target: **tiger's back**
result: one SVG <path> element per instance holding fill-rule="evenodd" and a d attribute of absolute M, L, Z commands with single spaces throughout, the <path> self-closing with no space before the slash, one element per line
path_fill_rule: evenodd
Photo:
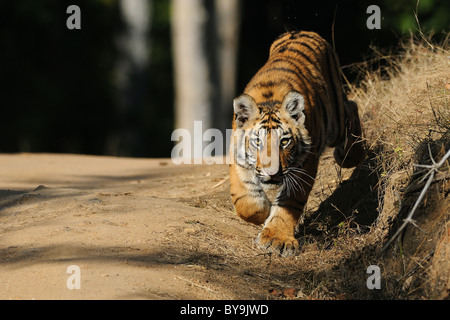
<path fill-rule="evenodd" d="M 242 141 L 245 141 L 248 163 L 233 163 L 230 168 L 231 196 L 238 215 L 247 221 L 259 224 L 264 223 L 264 227 L 257 239 L 261 246 L 275 252 L 290 255 L 298 249 L 298 244 L 294 238 L 294 229 L 306 203 L 310 191 L 314 182 L 320 155 L 327 146 L 335 148 L 334 155 L 337 163 L 343 167 L 353 167 L 360 163 L 365 156 L 364 147 L 361 137 L 361 127 L 356 103 L 347 99 L 342 87 L 339 64 L 336 55 L 328 43 L 315 32 L 290 32 L 282 35 L 271 45 L 268 61 L 255 75 L 247 85 L 243 94 L 234 100 L 234 111 L 233 128 Z M 277 197 L 271 202 L 267 197 L 267 191 L 276 189 Z M 270 165 L 263 164 L 264 153 L 272 155 Z M 232 149 L 231 155 L 237 158 L 237 149 Z M 264 141 L 259 143 L 252 143 L 252 141 Z"/>
<path fill-rule="evenodd" d="M 313 144 L 317 146 L 317 152 L 321 153 L 326 146 L 334 147 L 338 141 L 343 139 L 345 129 L 344 124 L 344 111 L 343 104 L 347 99 L 342 89 L 342 84 L 339 72 L 340 67 L 335 54 L 328 43 L 315 32 L 288 32 L 281 36 L 271 45 L 269 58 L 266 64 L 259 70 L 243 91 L 254 98 L 258 106 L 269 108 L 278 108 L 288 92 L 294 90 L 304 94 L 306 106 L 312 106 L 306 110 L 307 127 L 327 130 L 319 136 L 314 136 Z"/>

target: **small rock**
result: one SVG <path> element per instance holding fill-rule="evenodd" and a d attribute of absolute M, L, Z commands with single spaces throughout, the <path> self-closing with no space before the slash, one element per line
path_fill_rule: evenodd
<path fill-rule="evenodd" d="M 40 185 L 33 190 L 34 192 L 37 191 L 45 189 L 49 189 L 49 188 L 43 185 Z"/>

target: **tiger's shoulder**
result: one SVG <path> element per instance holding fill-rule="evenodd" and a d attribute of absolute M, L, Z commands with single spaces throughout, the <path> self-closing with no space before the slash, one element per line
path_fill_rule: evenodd
<path fill-rule="evenodd" d="M 328 46 L 328 42 L 317 33 L 312 31 L 291 31 L 282 34 L 275 39 L 270 48 L 270 56 L 276 53 L 282 53 L 291 48 L 304 46 L 309 49 L 312 53 L 316 54 L 320 52 L 324 52 Z"/>
<path fill-rule="evenodd" d="M 315 92 L 321 94 L 324 90 L 324 85 L 329 74 L 326 72 L 334 63 L 329 60 L 337 61 L 334 53 L 326 40 L 316 33 L 308 31 L 291 31 L 280 35 L 271 45 L 268 59 L 264 66 L 257 72 L 247 85 L 244 92 L 253 97 L 257 103 L 263 103 L 268 100 L 277 101 L 281 101 L 286 94 L 291 91 L 297 91 L 306 94 Z"/>

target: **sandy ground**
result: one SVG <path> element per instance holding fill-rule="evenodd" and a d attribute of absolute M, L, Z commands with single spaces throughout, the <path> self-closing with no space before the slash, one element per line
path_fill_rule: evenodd
<path fill-rule="evenodd" d="M 228 196 L 227 166 L 174 165 L 170 160 L 147 160 L 67 155 L 21 154 L 0 156 L 0 299 L 128 299 L 144 298 L 157 299 L 209 299 L 238 298 L 231 288 L 222 286 L 214 270 L 226 268 L 225 263 L 221 266 L 216 257 L 208 257 L 212 253 L 195 246 L 198 241 L 190 242 L 190 238 L 203 232 L 228 239 L 227 245 L 232 246 L 233 241 L 246 243 L 251 254 L 254 240 L 258 229 L 240 221 L 232 212 Z M 68 289 L 67 282 L 72 273 L 67 273 L 67 268 L 73 264 L 80 268 L 80 289 Z M 198 199 L 207 194 L 211 199 L 218 195 L 217 206 Z"/>
<path fill-rule="evenodd" d="M 316 183 L 308 203 L 308 210 L 313 211 L 320 206 L 328 224 L 319 224 L 317 216 L 307 225 L 315 225 L 316 229 L 310 231 L 305 227 L 302 234 L 303 251 L 301 255 L 288 259 L 267 255 L 254 245 L 254 240 L 261 228 L 240 220 L 233 211 L 229 193 L 228 165 L 174 165 L 170 159 L 137 159 L 68 155 L 34 154 L 11 155 L 0 155 L 0 299 L 292 299 L 329 298 L 334 299 L 373 298 L 373 292 L 366 288 L 366 266 L 377 262 L 366 259 L 351 260 L 363 250 L 371 250 L 371 242 L 364 238 L 364 224 L 370 225 L 377 217 L 352 220 L 344 216 L 341 212 L 376 211 L 377 204 L 376 189 L 360 183 L 371 180 L 361 172 L 356 179 L 345 181 L 354 171 L 338 172 L 329 154 L 324 155 Z M 76 274 L 67 273 L 70 266 L 77 266 L 80 271 L 80 288 L 68 289 L 68 282 L 73 285 Z M 335 216 L 343 218 L 330 224 L 331 209 L 336 208 Z M 350 203 L 354 208 L 341 209 Z"/>

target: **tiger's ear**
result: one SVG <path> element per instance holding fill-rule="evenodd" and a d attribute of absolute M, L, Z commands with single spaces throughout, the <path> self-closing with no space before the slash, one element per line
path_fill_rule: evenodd
<path fill-rule="evenodd" d="M 243 94 L 236 98 L 233 102 L 235 118 L 237 128 L 242 128 L 247 121 L 255 116 L 257 112 L 256 109 L 256 104 L 253 98 L 247 94 Z"/>
<path fill-rule="evenodd" d="M 301 124 L 303 124 L 305 119 L 304 110 L 305 104 L 303 95 L 296 91 L 290 91 L 285 97 L 282 104 L 284 108 L 292 118 L 296 121 Z"/>

